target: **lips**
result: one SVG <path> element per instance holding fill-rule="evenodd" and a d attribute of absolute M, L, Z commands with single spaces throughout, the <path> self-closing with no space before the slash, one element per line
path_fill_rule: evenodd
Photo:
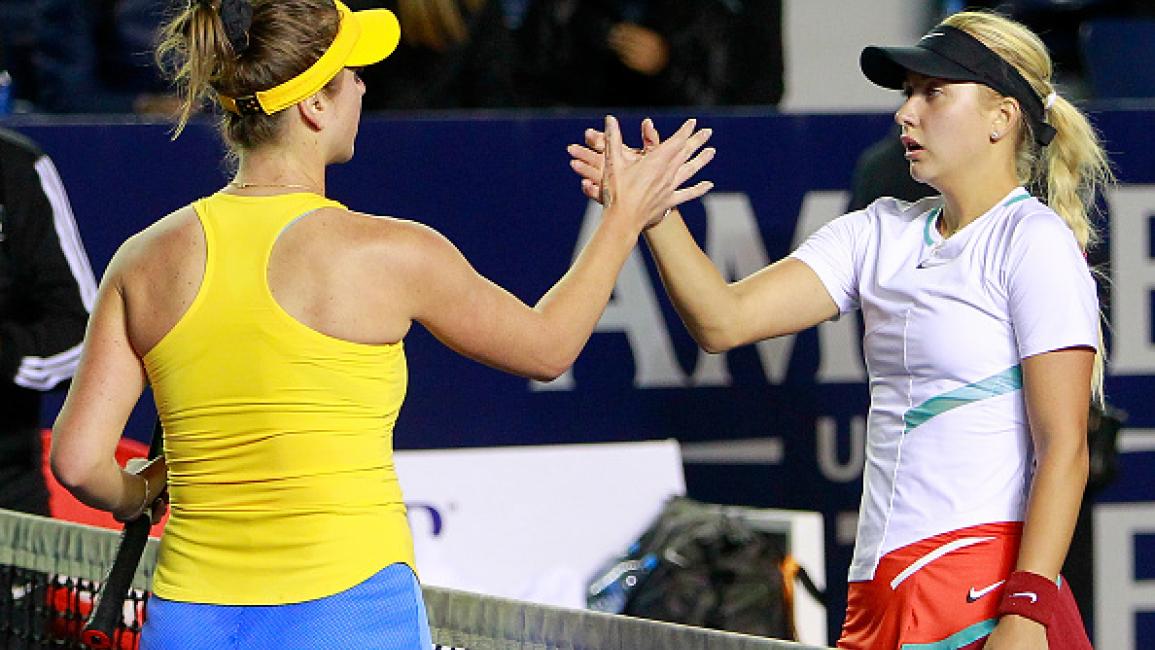
<path fill-rule="evenodd" d="M 904 148 L 906 157 L 909 159 L 916 156 L 921 152 L 925 150 L 923 146 L 915 139 L 909 136 L 903 135 L 901 137 L 901 141 Z"/>

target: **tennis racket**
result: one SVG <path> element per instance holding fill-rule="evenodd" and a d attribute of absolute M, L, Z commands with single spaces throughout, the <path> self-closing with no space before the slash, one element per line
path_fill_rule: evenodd
<path fill-rule="evenodd" d="M 98 590 L 93 608 L 81 634 L 81 640 L 87 646 L 95 650 L 106 650 L 112 648 L 117 624 L 122 620 L 124 602 L 147 542 L 152 523 L 150 513 L 151 503 L 144 513 L 135 519 L 124 524 L 114 562 Z M 155 424 L 148 454 L 150 460 L 159 456 L 163 448 L 162 440 L 163 434 L 159 418 Z"/>

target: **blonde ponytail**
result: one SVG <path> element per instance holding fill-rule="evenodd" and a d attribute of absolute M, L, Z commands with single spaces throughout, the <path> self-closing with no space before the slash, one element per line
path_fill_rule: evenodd
<path fill-rule="evenodd" d="M 1092 217 L 1095 212 L 1095 199 L 1103 187 L 1114 180 L 1106 154 L 1096 131 L 1081 111 L 1058 93 L 1052 82 L 1052 60 L 1042 40 L 1028 28 L 1006 17 L 990 12 L 975 11 L 956 13 L 942 22 L 967 32 L 1015 67 L 1049 108 L 1046 112 L 1046 120 L 1057 132 L 1048 146 L 1042 148 L 1037 144 L 1028 121 L 1024 119 L 1018 137 L 1016 168 L 1019 181 L 1044 198 L 1048 206 L 1058 214 L 1070 228 L 1085 254 L 1099 239 Z M 1103 400 L 1104 359 L 1102 329 L 1100 325 L 1099 347 L 1096 357 L 1092 383 L 1093 400 L 1101 404 Z"/>
<path fill-rule="evenodd" d="M 1048 121 L 1057 131 L 1055 139 L 1043 150 L 1041 164 L 1035 164 L 1031 181 L 1045 191 L 1046 202 L 1071 228 L 1084 252 L 1099 241 L 1098 234 L 1091 220 L 1095 205 L 1095 198 L 1104 186 L 1113 180 L 1108 161 L 1097 134 L 1084 114 L 1059 95 L 1048 113 Z"/>

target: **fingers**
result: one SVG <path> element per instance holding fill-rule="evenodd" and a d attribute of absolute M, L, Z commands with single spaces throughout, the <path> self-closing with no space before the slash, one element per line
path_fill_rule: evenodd
<path fill-rule="evenodd" d="M 621 165 L 622 161 L 622 138 L 619 126 L 616 118 L 611 115 L 607 115 L 605 119 L 605 138 L 606 148 L 604 162 L 607 174 L 612 173 L 613 170 Z"/>
<path fill-rule="evenodd" d="M 575 159 L 570 161 L 571 168 L 583 179 L 587 179 L 594 182 L 600 182 L 603 175 L 603 170 L 601 164 L 592 165 L 583 161 Z"/>
<path fill-rule="evenodd" d="M 612 115 L 607 115 L 605 119 L 605 137 L 606 151 L 604 155 L 603 170 L 599 198 L 600 202 L 608 208 L 615 199 L 616 182 L 615 171 L 622 166 L 622 143 L 621 136 L 617 121 Z"/>
<path fill-rule="evenodd" d="M 684 203 L 701 197 L 713 189 L 714 185 L 713 181 L 702 181 L 692 186 L 674 191 L 672 195 L 673 199 L 672 208 Z"/>
<path fill-rule="evenodd" d="M 687 160 L 694 150 L 700 148 L 701 144 L 687 151 L 683 151 L 688 145 L 693 135 L 696 141 L 704 142 L 709 139 L 709 128 L 695 134 L 696 118 L 689 118 L 667 140 L 648 151 L 654 155 L 661 156 L 663 160 L 668 160 L 678 156 Z M 703 138 L 701 133 L 708 133 Z"/>
<path fill-rule="evenodd" d="M 680 186 L 687 181 L 695 176 L 707 165 L 713 160 L 717 152 L 712 146 L 704 149 L 691 159 L 681 165 L 675 175 L 675 186 Z"/>
<path fill-rule="evenodd" d="M 586 143 L 589 148 L 596 152 L 601 153 L 605 152 L 605 136 L 603 132 L 592 129 L 586 129 L 584 134 Z"/>
<path fill-rule="evenodd" d="M 651 118 L 645 118 L 642 123 L 641 132 L 644 150 L 648 151 L 658 146 L 661 142 L 660 136 Z"/>
<path fill-rule="evenodd" d="M 712 137 L 713 131 L 709 128 L 698 131 L 688 138 L 682 148 L 681 155 L 688 158 L 696 151 L 702 148 L 708 140 Z"/>
<path fill-rule="evenodd" d="M 599 202 L 601 201 L 601 185 L 589 179 L 583 178 L 581 182 L 581 188 L 583 193 L 586 197 Z"/>
<path fill-rule="evenodd" d="M 567 152 L 572 156 L 571 165 L 581 164 L 587 167 L 594 168 L 599 179 L 601 174 L 601 168 L 603 164 L 603 155 L 600 153 L 579 145 L 568 145 Z M 581 174 L 585 176 L 588 174 Z"/>

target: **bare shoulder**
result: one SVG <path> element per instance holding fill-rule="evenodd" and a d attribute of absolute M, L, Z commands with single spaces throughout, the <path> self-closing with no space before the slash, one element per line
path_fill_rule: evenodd
<path fill-rule="evenodd" d="M 350 241 L 361 251 L 382 263 L 418 267 L 460 256 L 460 252 L 445 236 L 432 227 L 414 220 L 349 211 L 345 211 L 343 221 L 348 223 Z"/>
<path fill-rule="evenodd" d="M 118 248 L 106 273 L 106 279 L 126 280 L 139 275 L 152 275 L 162 268 L 170 271 L 186 262 L 203 267 L 204 247 L 204 234 L 195 210 L 191 205 L 187 205 L 161 218 L 143 230 L 130 237 Z"/>

